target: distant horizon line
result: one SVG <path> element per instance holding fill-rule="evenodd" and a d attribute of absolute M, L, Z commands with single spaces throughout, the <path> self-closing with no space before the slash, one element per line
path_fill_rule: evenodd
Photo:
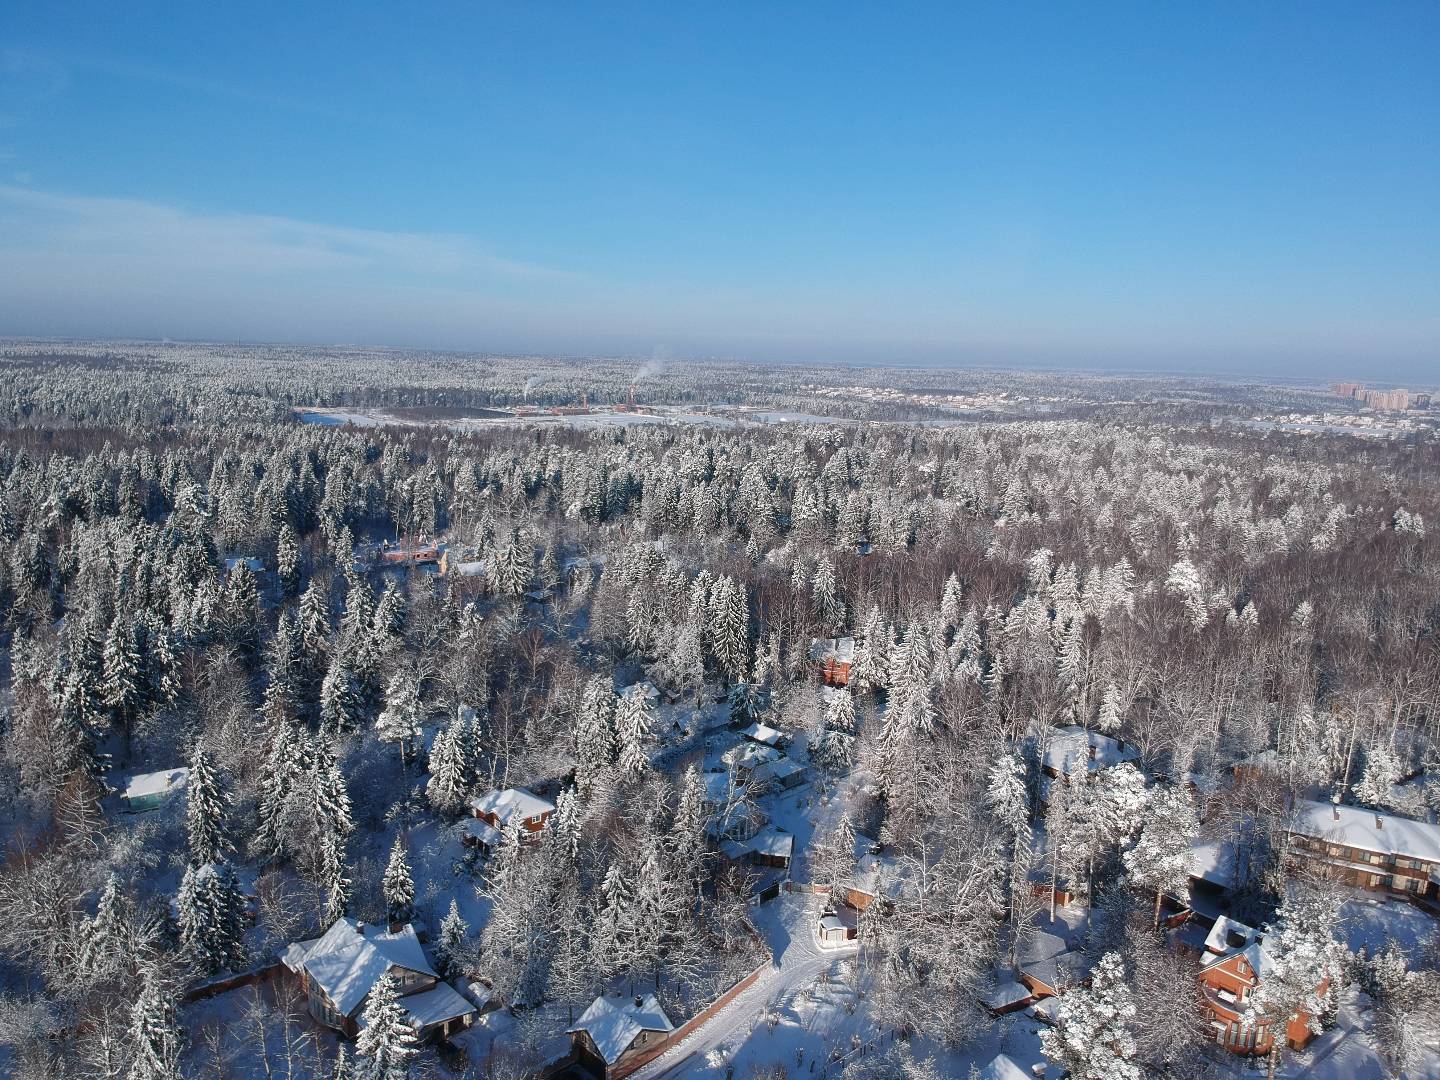
<path fill-rule="evenodd" d="M 1257 382 L 1322 387 L 1352 381 L 1367 388 L 1412 389 L 1416 387 L 1440 389 L 1440 384 L 1366 379 L 1359 376 L 1262 374 L 1235 370 L 1188 367 L 1163 368 L 1074 365 L 1053 361 L 981 361 L 949 362 L 885 361 L 836 358 L 817 360 L 794 358 L 757 359 L 733 354 L 672 354 L 665 363 L 706 363 L 756 366 L 931 371 L 1039 372 L 1096 376 L 1120 376 L 1140 378 L 1208 378 L 1231 382 Z M 385 343 L 172 337 L 100 337 L 81 335 L 49 336 L 44 335 L 0 334 L 0 346 L 26 343 L 155 346 L 176 345 L 333 350 L 353 349 L 403 353 L 426 353 L 460 357 L 519 359 L 534 358 L 575 361 L 633 361 L 653 359 L 653 352 L 580 352 L 568 350 L 521 349 L 509 350 Z"/>

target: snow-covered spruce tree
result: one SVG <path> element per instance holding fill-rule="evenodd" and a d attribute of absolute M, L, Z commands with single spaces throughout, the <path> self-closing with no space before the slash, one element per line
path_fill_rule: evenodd
<path fill-rule="evenodd" d="M 649 732 L 649 713 L 644 697 L 637 693 L 620 695 L 615 715 L 616 741 L 618 748 L 617 766 L 623 775 L 634 777 L 649 768 L 649 759 L 645 752 L 644 741 Z"/>
<path fill-rule="evenodd" d="M 415 1033 L 409 1024 L 407 1014 L 399 999 L 396 983 L 388 969 L 375 983 L 366 999 L 363 1011 L 364 1022 L 356 1041 L 356 1051 L 359 1058 L 356 1071 L 357 1080 L 408 1080 L 411 1074 L 410 1064 L 417 1053 Z"/>
<path fill-rule="evenodd" d="M 181 1035 L 171 991 L 154 968 L 142 971 L 140 992 L 131 1011 L 129 1038 L 131 1057 L 125 1080 L 181 1080 L 180 1061 Z"/>
<path fill-rule="evenodd" d="M 1109 952 L 1102 957 L 1094 970 L 1089 988 L 1074 988 L 1062 996 L 1055 1028 L 1041 1031 L 1042 1048 L 1047 1058 L 1066 1073 L 1070 1080 L 1142 1080 L 1142 1071 L 1135 1061 L 1136 1045 L 1130 1027 L 1135 1011 L 1122 959 L 1118 953 Z"/>
<path fill-rule="evenodd" d="M 458 967 L 471 931 L 461 914 L 456 900 L 452 898 L 448 912 L 441 923 L 436 946 L 436 956 L 437 966 L 441 974 L 447 977 L 455 977 L 462 974 Z"/>
<path fill-rule="evenodd" d="M 811 586 L 811 598 L 813 614 L 825 634 L 833 634 L 841 630 L 845 617 L 845 606 L 838 594 L 834 567 L 828 556 L 821 556 L 817 563 Z"/>
<path fill-rule="evenodd" d="M 386 905 L 388 922 L 393 925 L 411 922 L 414 916 L 414 885 L 402 837 L 396 835 L 382 879 L 382 896 Z"/>
<path fill-rule="evenodd" d="M 1154 891 L 1156 897 L 1154 924 L 1158 929 L 1163 894 L 1172 892 L 1184 899 L 1188 894 L 1192 842 L 1198 829 L 1198 820 L 1187 790 L 1177 786 L 1158 786 L 1151 789 L 1138 841 L 1122 855 L 1127 873 L 1137 886 Z"/>
<path fill-rule="evenodd" d="M 717 665 L 732 683 L 743 679 L 749 660 L 749 615 L 745 587 L 727 574 L 718 580 L 712 593 L 710 617 L 710 638 Z"/>
<path fill-rule="evenodd" d="M 472 782 L 471 772 L 466 752 L 464 721 L 458 718 L 447 729 L 437 732 L 432 744 L 429 759 L 429 778 L 426 785 L 426 795 L 432 806 L 441 813 L 451 815 L 458 813 L 469 795 Z"/>
<path fill-rule="evenodd" d="M 417 676 L 403 669 L 392 676 L 386 690 L 386 702 L 376 721 L 376 735 L 380 741 L 397 745 L 403 763 L 408 763 L 413 756 L 415 747 L 421 734 L 421 709 Z"/>
<path fill-rule="evenodd" d="M 245 961 L 244 936 L 244 899 L 232 869 L 226 864 L 207 863 L 198 867 L 186 867 L 177 899 L 178 921 L 181 943 L 203 974 L 209 974 L 224 968 L 237 971 L 242 969 Z"/>
<path fill-rule="evenodd" d="M 832 691 L 826 703 L 822 726 L 811 749 L 811 757 L 819 767 L 832 775 L 840 775 L 850 768 L 855 758 L 855 712 L 853 696 L 846 688 Z"/>
<path fill-rule="evenodd" d="M 1361 803 L 1371 807 L 1382 809 L 1390 807 L 1394 802 L 1393 787 L 1401 780 L 1401 766 L 1392 749 L 1384 743 L 1378 743 L 1366 751 L 1364 772 L 1361 781 L 1354 789 L 1354 796 Z"/>
<path fill-rule="evenodd" d="M 325 895 L 324 923 L 328 926 L 347 914 L 351 897 L 352 884 L 349 874 L 345 838 L 332 823 L 326 822 L 326 831 L 320 836 L 319 867 L 319 884 Z"/>
<path fill-rule="evenodd" d="M 192 752 L 186 786 L 186 829 L 192 865 L 199 866 L 219 861 L 233 850 L 226 832 L 226 817 L 229 806 L 229 799 L 220 783 L 220 779 L 202 743 L 197 742 Z"/>
<path fill-rule="evenodd" d="M 298 539 L 290 524 L 286 523 L 281 526 L 277 542 L 276 555 L 276 573 L 282 596 L 287 599 L 294 597 L 298 591 L 300 580 L 300 556 Z"/>
<path fill-rule="evenodd" d="M 322 683 L 320 702 L 320 713 L 321 721 L 329 731 L 341 733 L 353 731 L 359 726 L 362 714 L 362 702 L 359 685 L 350 660 L 345 653 L 337 653 L 331 663 Z"/>

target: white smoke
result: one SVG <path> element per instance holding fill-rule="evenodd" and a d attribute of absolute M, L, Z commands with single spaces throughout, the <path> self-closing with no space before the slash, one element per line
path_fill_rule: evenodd
<path fill-rule="evenodd" d="M 543 381 L 539 376 L 532 376 L 525 381 L 522 396 L 524 400 L 528 401 L 529 393 Z"/>
<path fill-rule="evenodd" d="M 645 379 L 659 376 L 667 369 L 672 358 L 672 353 L 668 346 L 660 345 L 655 347 L 650 358 L 643 362 L 632 377 L 632 383 L 637 383 Z"/>

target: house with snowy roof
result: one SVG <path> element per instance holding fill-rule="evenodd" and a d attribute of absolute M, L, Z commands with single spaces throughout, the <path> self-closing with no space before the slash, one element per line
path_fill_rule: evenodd
<path fill-rule="evenodd" d="M 387 971 L 395 982 L 400 1003 L 406 1010 L 408 1020 L 419 1038 L 445 1037 L 472 1022 L 478 1011 L 464 996 L 444 982 L 433 969 L 410 923 L 384 928 L 341 917 L 319 938 L 290 944 L 281 954 L 282 965 L 297 978 L 307 999 L 308 1011 L 315 1020 L 353 1039 L 363 1026 L 363 1005 L 377 982 Z"/>
<path fill-rule="evenodd" d="M 795 836 L 774 824 L 768 824 L 744 840 L 726 840 L 721 845 L 722 853 L 733 863 L 745 863 L 782 869 L 788 868 L 793 857 Z"/>
<path fill-rule="evenodd" d="M 1325 876 L 1356 887 L 1423 902 L 1436 900 L 1440 884 L 1440 826 L 1339 803 L 1302 800 L 1297 803 L 1290 829 L 1292 859 Z"/>
<path fill-rule="evenodd" d="M 574 1054 L 580 1064 L 602 1080 L 619 1080 L 659 1054 L 674 1027 L 652 993 L 641 997 L 606 995 L 598 996 L 568 1031 L 571 1036 Z"/>
<path fill-rule="evenodd" d="M 521 842 L 527 844 L 538 842 L 547 822 L 556 809 L 554 803 L 523 788 L 508 788 L 495 790 L 469 800 L 472 820 L 465 822 L 465 840 L 487 852 L 494 850 L 501 842 L 505 830 L 513 821 L 517 826 Z"/>
<path fill-rule="evenodd" d="M 1274 1037 L 1269 1025 L 1248 1013 L 1247 1000 L 1276 964 L 1265 947 L 1263 933 L 1226 916 L 1220 916 L 1207 936 L 1199 976 L 1202 1003 L 1211 1016 L 1211 1029 L 1217 1042 L 1235 1054 L 1263 1056 L 1273 1049 Z M 1308 1014 L 1301 1013 L 1287 1024 L 1284 1037 L 1292 1048 L 1301 1049 L 1313 1038 Z M 1326 986 L 1323 982 L 1316 993 L 1323 993 Z"/>
<path fill-rule="evenodd" d="M 1055 997 L 1088 977 L 1088 964 L 1082 951 L 1071 947 L 1059 936 L 1043 930 L 1038 930 L 1029 936 L 1021 948 L 1019 958 L 1019 981 L 1025 985 L 1035 998 Z"/>
<path fill-rule="evenodd" d="M 1026 1071 L 1013 1058 L 1006 1054 L 999 1053 L 977 1072 L 980 1080 L 1034 1080 L 1034 1074 Z"/>
<path fill-rule="evenodd" d="M 1124 742 L 1077 725 L 1056 729 L 1045 748 L 1041 763 L 1043 772 L 1052 779 L 1067 778 L 1087 770 L 1092 773 L 1124 762 L 1138 760 L 1139 754 L 1135 747 L 1127 746 Z"/>
<path fill-rule="evenodd" d="M 152 810 L 159 807 L 187 785 L 189 770 L 185 766 L 148 773 L 135 774 L 126 779 L 121 790 L 121 797 L 125 810 L 134 813 Z"/>
<path fill-rule="evenodd" d="M 825 684 L 831 686 L 846 686 L 849 681 L 850 673 L 855 657 L 856 645 L 854 637 L 841 637 L 839 638 L 818 639 L 813 642 L 809 655 L 818 675 Z"/>

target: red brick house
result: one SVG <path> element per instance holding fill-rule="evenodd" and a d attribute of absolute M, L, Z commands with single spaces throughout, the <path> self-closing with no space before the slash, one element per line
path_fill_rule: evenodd
<path fill-rule="evenodd" d="M 1263 934 L 1248 926 L 1221 915 L 1206 940 L 1199 978 L 1202 1003 L 1212 1016 L 1211 1027 L 1217 1042 L 1235 1054 L 1263 1056 L 1273 1050 L 1274 1036 L 1269 1024 L 1256 1020 L 1246 1009 L 1248 998 L 1273 966 L 1273 961 L 1265 949 Z M 1308 1015 L 1303 1013 L 1288 1022 L 1284 1035 L 1291 1048 L 1301 1049 L 1313 1038 Z M 1323 982 L 1317 990 L 1322 994 L 1327 986 Z"/>
<path fill-rule="evenodd" d="M 826 685 L 843 687 L 848 684 L 855 653 L 856 644 L 853 637 L 818 639 L 811 645 L 810 658 L 819 676 Z"/>

